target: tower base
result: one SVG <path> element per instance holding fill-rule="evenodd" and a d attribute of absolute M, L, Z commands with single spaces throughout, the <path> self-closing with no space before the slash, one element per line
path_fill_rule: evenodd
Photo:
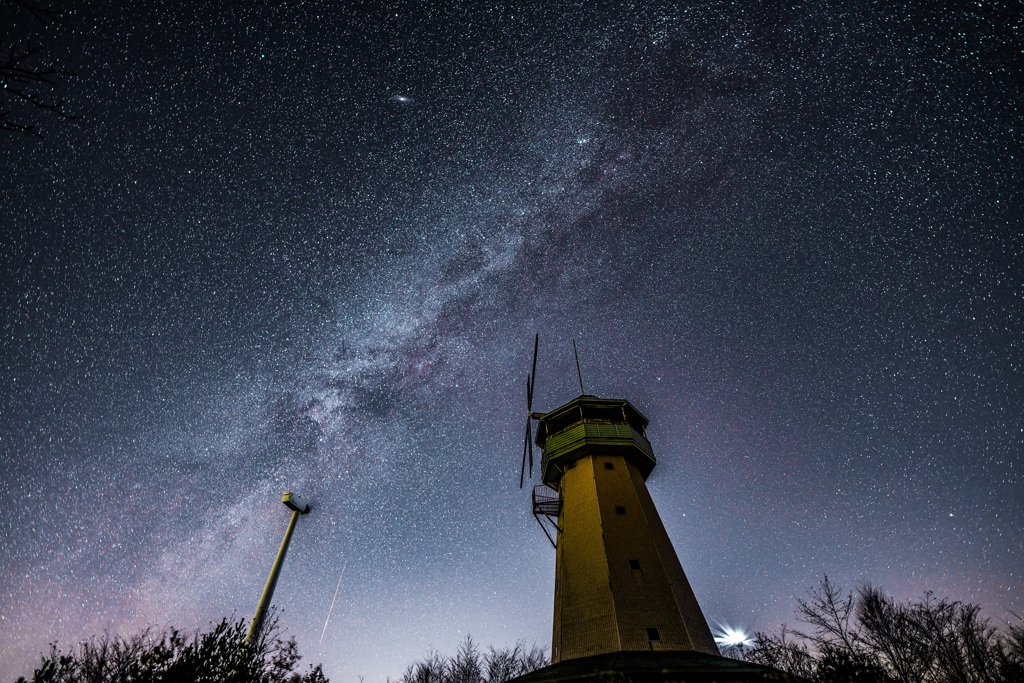
<path fill-rule="evenodd" d="M 510 683 L 763 683 L 805 683 L 805 679 L 765 666 L 694 651 L 619 651 L 559 662 L 514 679 Z"/>

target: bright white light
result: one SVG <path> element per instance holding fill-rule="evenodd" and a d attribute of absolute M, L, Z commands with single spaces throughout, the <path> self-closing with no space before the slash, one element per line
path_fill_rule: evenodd
<path fill-rule="evenodd" d="M 752 646 L 753 642 L 746 633 L 741 630 L 725 626 L 720 631 L 714 634 L 714 639 L 717 644 L 728 646 Z"/>

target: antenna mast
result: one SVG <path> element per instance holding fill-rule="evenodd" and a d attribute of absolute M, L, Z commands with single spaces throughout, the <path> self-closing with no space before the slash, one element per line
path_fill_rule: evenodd
<path fill-rule="evenodd" d="M 574 337 L 572 341 L 576 365 L 580 389 L 580 396 L 585 395 L 582 377 L 578 355 L 577 347 Z"/>

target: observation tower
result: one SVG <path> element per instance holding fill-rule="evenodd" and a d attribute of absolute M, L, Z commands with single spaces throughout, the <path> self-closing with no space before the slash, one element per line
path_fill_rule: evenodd
<path fill-rule="evenodd" d="M 535 341 L 532 372 L 527 376 L 527 414 L 520 486 L 528 468 L 532 477 L 534 445 L 541 447 L 540 484 L 532 490 L 532 511 L 556 553 L 551 665 L 516 679 L 516 683 L 549 683 L 573 681 L 611 680 L 663 683 L 670 681 L 704 682 L 799 681 L 776 669 L 721 657 L 709 627 L 645 484 L 657 462 L 646 432 L 649 420 L 627 400 L 602 398 L 584 393 L 580 374 L 580 396 L 548 412 L 533 412 L 532 404 L 539 336 Z M 532 422 L 538 423 L 535 440 Z"/>
<path fill-rule="evenodd" d="M 718 648 L 645 484 L 657 461 L 645 432 L 649 421 L 628 401 L 583 395 L 539 417 L 536 444 L 542 448 L 541 486 L 534 488 L 534 513 L 550 533 L 556 549 L 552 663 L 614 651 L 688 650 L 718 655 Z"/>

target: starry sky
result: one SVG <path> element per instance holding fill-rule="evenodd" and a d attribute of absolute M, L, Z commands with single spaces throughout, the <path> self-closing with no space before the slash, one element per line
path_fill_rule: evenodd
<path fill-rule="evenodd" d="M 1024 301 L 1021 3 L 753 2 L 224 3 L 82 1 L 56 21 L 7 23 L 5 41 L 32 36 L 47 57 L 74 73 L 57 88 L 80 124 L 38 114 L 44 140 L 5 132 L 0 139 L 0 498 L 0 678 L 27 675 L 51 640 L 66 646 L 106 630 L 128 635 L 148 626 L 193 629 L 251 614 L 289 518 L 280 494 L 294 488 L 315 506 L 300 522 L 275 596 L 283 626 L 334 681 L 380 683 L 432 648 L 449 653 L 467 633 L 483 644 L 550 643 L 554 553 L 529 512 L 529 489 L 517 488 L 527 374 L 535 331 L 541 338 L 534 409 L 548 410 L 578 395 L 571 339 L 577 339 L 587 393 L 629 400 L 648 416 L 658 466 L 647 483 L 710 624 L 763 630 L 794 623 L 794 601 L 826 574 L 848 589 L 868 580 L 905 599 L 926 591 L 980 604 L 996 622 L 1024 612 Z"/>

